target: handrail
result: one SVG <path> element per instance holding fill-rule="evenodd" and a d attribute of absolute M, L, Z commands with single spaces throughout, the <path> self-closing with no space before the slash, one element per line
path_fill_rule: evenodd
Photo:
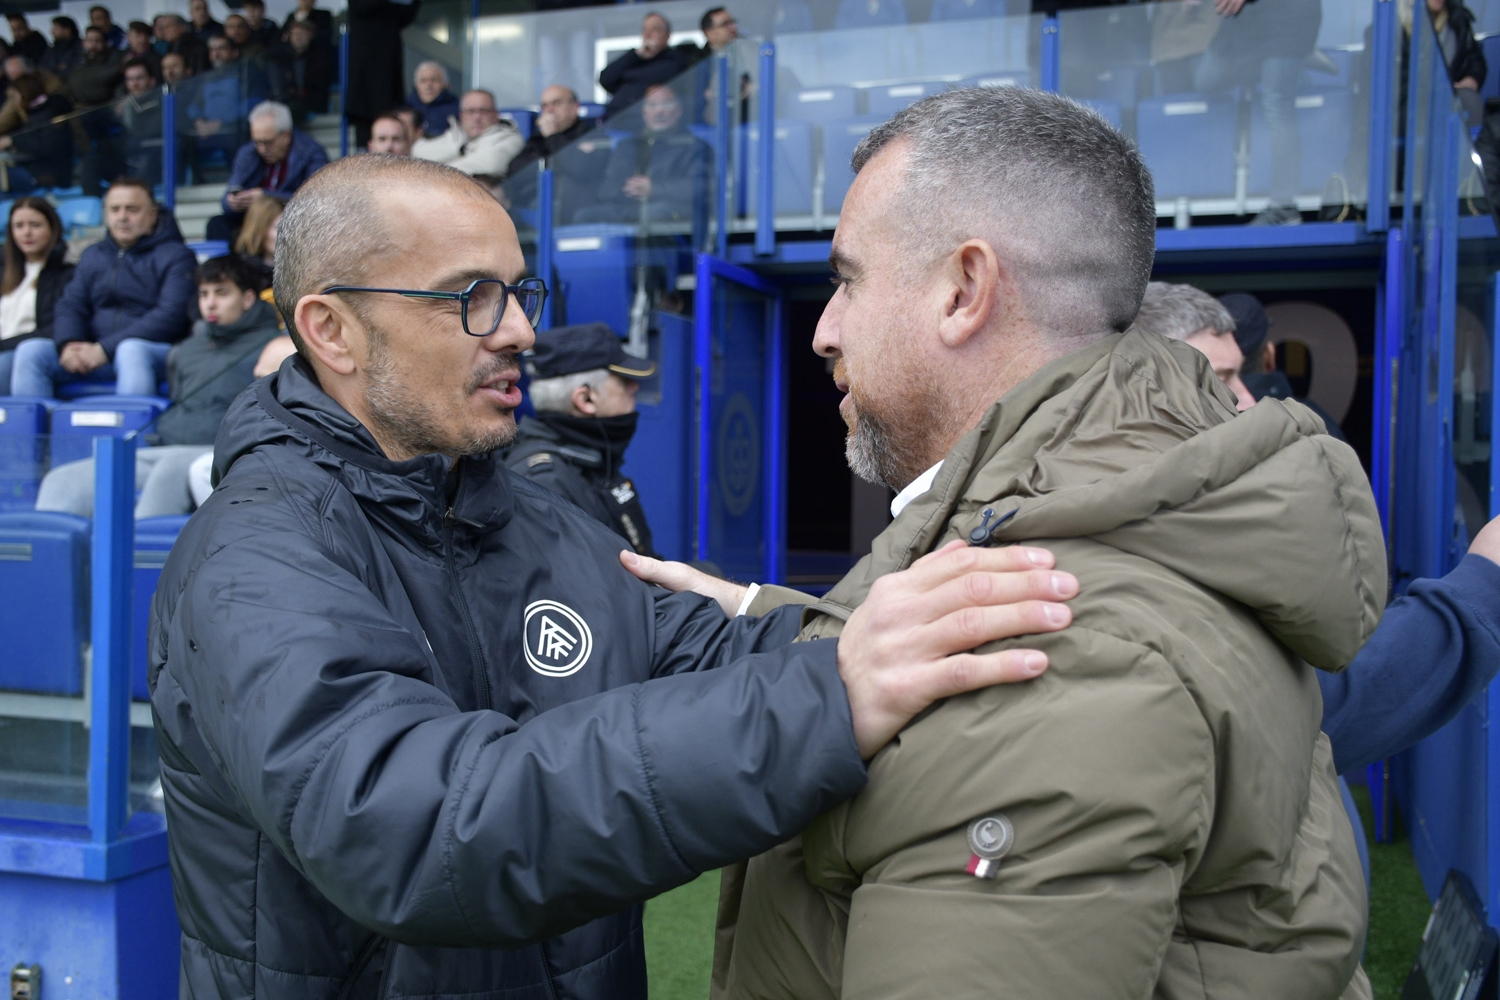
<path fill-rule="evenodd" d="M 177 149 L 175 125 L 176 117 L 176 91 L 171 85 L 163 85 L 162 110 L 162 123 L 163 145 L 162 160 L 163 182 L 163 204 L 170 211 L 175 209 L 175 195 L 177 168 Z"/>
<path fill-rule="evenodd" d="M 731 134 L 728 60 L 725 54 L 714 55 L 715 63 L 714 70 L 717 82 L 716 139 L 715 161 L 717 186 L 715 190 L 716 200 L 715 212 L 716 222 L 715 245 L 717 257 L 727 258 L 728 234 L 730 215 L 730 194 L 729 181 L 731 160 L 729 152 Z"/>
<path fill-rule="evenodd" d="M 554 270 L 553 259 L 555 244 L 554 230 L 556 205 L 554 195 L 554 175 L 549 162 L 544 158 L 539 165 L 538 184 L 538 205 L 537 272 L 550 288 L 554 286 Z M 542 312 L 537 327 L 538 331 L 550 329 L 553 322 L 553 303 L 557 296 L 556 290 L 544 298 Z"/>
<path fill-rule="evenodd" d="M 340 157 L 346 157 L 349 152 L 349 123 L 347 111 L 349 76 L 348 72 L 349 50 L 349 37 L 347 22 L 340 26 L 339 84 L 340 92 Z"/>
<path fill-rule="evenodd" d="M 95 844 L 109 844 L 119 840 L 128 816 L 128 789 L 130 750 L 130 602 L 134 528 L 135 437 L 95 437 L 95 502 L 91 561 L 92 598 L 91 627 L 92 650 L 88 707 L 90 723 L 88 787 L 88 811 L 90 838 Z"/>
<path fill-rule="evenodd" d="M 773 41 L 762 42 L 759 51 L 759 124 L 760 142 L 758 150 L 759 160 L 759 184 L 755 238 L 755 253 L 760 256 L 774 255 L 776 248 L 775 215 L 775 180 L 774 176 L 776 131 L 775 124 L 776 102 L 775 76 L 776 50 Z"/>

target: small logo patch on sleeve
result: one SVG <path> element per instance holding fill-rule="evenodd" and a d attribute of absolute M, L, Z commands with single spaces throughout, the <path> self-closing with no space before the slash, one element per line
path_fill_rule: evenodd
<path fill-rule="evenodd" d="M 551 453 L 538 453 L 528 458 L 526 464 L 528 468 L 533 468 L 539 465 L 550 464 L 552 461 Z"/>

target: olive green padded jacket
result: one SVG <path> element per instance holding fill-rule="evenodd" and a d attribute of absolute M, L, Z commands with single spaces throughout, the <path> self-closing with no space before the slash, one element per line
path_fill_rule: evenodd
<path fill-rule="evenodd" d="M 724 873 L 712 995 L 717 1000 L 955 998 L 1214 998 L 1218 1000 L 1333 1000 L 1371 995 L 1359 962 L 1365 934 L 1366 891 L 1351 829 L 1340 801 L 1313 668 L 1341 670 L 1377 625 L 1386 597 L 1386 555 L 1372 493 L 1355 455 L 1301 405 L 1268 399 L 1240 415 L 1198 351 L 1134 330 L 1060 358 L 1005 395 L 947 456 L 932 488 L 904 509 L 845 580 L 805 612 L 802 639 L 835 635 L 878 577 L 1007 514 L 991 542 L 1044 544 L 1082 584 L 1070 629 L 1008 642 L 1046 650 L 1052 666 L 1041 678 L 950 699 L 920 716 L 871 761 L 867 789 L 817 820 L 796 840 Z M 968 874 L 970 822 L 1003 815 L 1015 834 L 993 880 Z M 790 594 L 766 587 L 749 610 L 761 614 Z"/>

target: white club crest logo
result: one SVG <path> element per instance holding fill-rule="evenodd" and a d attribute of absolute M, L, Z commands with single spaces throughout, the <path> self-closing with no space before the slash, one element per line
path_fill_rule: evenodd
<path fill-rule="evenodd" d="M 525 657 L 532 669 L 546 676 L 563 677 L 575 673 L 586 664 L 592 651 L 593 639 L 589 626 L 576 612 L 564 605 L 550 600 L 540 600 L 528 605 L 524 613 Z"/>

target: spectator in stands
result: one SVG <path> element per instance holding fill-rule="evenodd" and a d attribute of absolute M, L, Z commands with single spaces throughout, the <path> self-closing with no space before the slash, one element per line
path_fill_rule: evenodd
<path fill-rule="evenodd" d="M 636 553 L 655 557 L 651 534 L 634 483 L 620 472 L 637 425 L 636 395 L 640 382 L 655 373 L 655 363 L 627 354 L 613 331 L 603 322 L 537 333 L 533 351 L 524 359 L 535 416 L 521 421 L 506 460 L 512 471 L 557 493 L 624 538 Z"/>
<path fill-rule="evenodd" d="M 420 0 L 350 0 L 347 10 L 348 49 L 347 92 L 341 96 L 346 116 L 355 129 L 355 146 L 367 146 L 373 120 L 403 101 L 403 46 L 400 32 L 416 18 Z"/>
<path fill-rule="evenodd" d="M 52 28 L 53 44 L 37 63 L 39 69 L 45 70 L 66 81 L 74 68 L 82 62 L 84 53 L 77 22 L 69 16 L 57 16 L 52 19 Z"/>
<path fill-rule="evenodd" d="M 274 57 L 278 74 L 277 89 L 281 99 L 291 110 L 296 123 L 301 124 L 310 117 L 328 113 L 331 89 L 338 78 L 333 50 L 313 45 L 315 26 L 310 22 L 296 22 L 288 31 L 290 41 L 276 50 Z"/>
<path fill-rule="evenodd" d="M 29 173 L 36 183 L 49 187 L 72 187 L 74 145 L 72 128 L 64 126 L 45 128 L 36 127 L 72 111 L 72 101 L 62 93 L 50 92 L 40 72 L 23 73 L 11 81 L 10 91 L 0 111 L 0 143 L 0 151 L 14 150 L 16 164 Z M 8 71 L 11 60 L 7 60 Z"/>
<path fill-rule="evenodd" d="M 230 14 L 224 22 L 224 36 L 233 42 L 242 59 L 248 60 L 257 59 L 267 54 L 267 48 L 251 31 L 246 19 L 241 14 Z"/>
<path fill-rule="evenodd" d="M 642 20 L 641 44 L 635 49 L 624 53 L 604 68 L 599 77 L 600 86 L 612 95 L 606 109 L 606 117 L 613 117 L 643 99 L 651 86 L 669 81 L 688 68 L 697 59 L 698 49 L 692 45 L 673 47 L 669 45 L 670 24 L 661 13 L 649 12 Z"/>
<path fill-rule="evenodd" d="M 196 269 L 199 318 L 190 337 L 171 348 L 166 365 L 171 405 L 157 420 L 154 429 L 146 435 L 148 446 L 136 452 L 137 519 L 191 513 L 195 505 L 189 486 L 189 470 L 194 460 L 211 451 L 217 430 L 234 398 L 252 381 L 254 366 L 268 343 L 280 336 L 273 306 L 259 299 L 252 270 L 234 255 L 210 259 Z M 92 459 L 63 465 L 46 474 L 38 490 L 36 509 L 93 517 L 94 473 Z"/>
<path fill-rule="evenodd" d="M 144 60 L 149 64 L 153 78 L 160 79 L 160 55 L 155 51 L 150 26 L 142 21 L 131 21 L 126 34 L 126 57 Z"/>
<path fill-rule="evenodd" d="M 464 94 L 460 104 L 458 121 L 451 120 L 449 129 L 437 138 L 416 140 L 413 144 L 411 154 L 415 157 L 447 164 L 471 176 L 498 182 L 504 178 L 511 162 L 525 145 L 515 125 L 499 116 L 493 94 L 485 90 L 472 90 Z"/>
<path fill-rule="evenodd" d="M 226 35 L 215 35 L 208 44 L 213 69 L 196 79 L 186 106 L 186 114 L 192 125 L 200 167 L 208 154 L 221 153 L 227 158 L 233 156 L 245 141 L 247 116 L 250 108 L 269 97 L 269 80 L 259 67 L 241 60 L 237 46 Z"/>
<path fill-rule="evenodd" d="M 413 142 L 422 136 L 421 117 L 420 113 L 415 109 L 405 105 L 398 105 L 387 114 L 393 115 L 404 123 L 407 128 L 407 133 Z"/>
<path fill-rule="evenodd" d="M 24 13 L 12 12 L 6 15 L 12 35 L 10 46 L 10 53 L 28 58 L 34 66 L 38 64 L 46 54 L 49 47 L 45 38 L 38 32 L 31 28 Z"/>
<path fill-rule="evenodd" d="M 460 99 L 449 90 L 446 70 L 436 61 L 427 61 L 420 64 L 415 71 L 413 89 L 407 100 L 409 105 L 422 115 L 422 133 L 417 138 L 425 137 L 432 138 L 442 135 L 450 126 L 450 121 L 459 114 Z"/>
<path fill-rule="evenodd" d="M 737 120 L 743 122 L 752 120 L 751 98 L 754 92 L 758 66 L 758 51 L 754 42 L 739 37 L 737 21 L 731 13 L 722 7 L 714 7 L 701 17 L 700 26 L 707 43 L 703 51 L 704 58 L 700 66 L 700 89 L 704 97 L 704 120 L 711 123 L 717 120 L 718 102 L 717 89 L 718 71 L 712 57 L 721 54 L 729 61 L 728 76 L 731 83 L 731 93 L 738 95 L 740 106 L 733 110 Z"/>
<path fill-rule="evenodd" d="M 582 208 L 575 217 L 578 222 L 692 221 L 695 201 L 705 189 L 712 157 L 709 147 L 684 127 L 681 101 L 670 87 L 659 85 L 649 89 L 642 108 L 644 128 L 640 134 L 623 140 L 611 152 L 596 204 Z"/>
<path fill-rule="evenodd" d="M 287 17 L 282 27 L 282 42 L 289 42 L 289 33 L 292 26 L 297 23 L 311 23 L 315 29 L 314 44 L 323 47 L 336 48 L 336 35 L 332 16 L 330 12 L 315 6 L 316 0 L 297 0 L 296 7 Z"/>
<path fill-rule="evenodd" d="M 1190 285 L 1152 281 L 1147 286 L 1144 298 L 1135 320 L 1135 326 L 1171 340 L 1184 341 L 1208 358 L 1215 374 L 1236 397 L 1238 410 L 1243 411 L 1253 407 L 1256 400 L 1242 382 L 1240 372 L 1245 359 L 1235 339 L 1235 322 L 1225 306 L 1206 293 Z"/>
<path fill-rule="evenodd" d="M 410 132 L 406 124 L 397 115 L 382 115 L 372 125 L 371 138 L 367 146 L 368 151 L 374 153 L 385 153 L 403 156 L 410 155 L 411 145 Z"/>
<path fill-rule="evenodd" d="M 125 169 L 127 175 L 151 179 L 162 178 L 162 150 L 163 146 L 161 97 L 151 63 L 144 58 L 132 56 L 125 61 L 123 76 L 127 95 L 117 103 L 116 112 L 123 134 Z M 171 57 L 180 68 L 180 56 Z"/>
<path fill-rule="evenodd" d="M 290 110 L 284 105 L 274 102 L 263 102 L 250 113 L 249 122 L 251 140 L 236 153 L 231 169 L 227 192 L 223 200 L 224 215 L 211 219 L 209 225 L 209 238 L 229 241 L 240 229 L 247 209 L 263 194 L 288 200 L 313 173 L 328 163 L 326 151 L 310 136 L 294 128 Z"/>
<path fill-rule="evenodd" d="M 53 206 L 41 197 L 23 196 L 12 204 L 3 253 L 3 274 L 0 278 L 0 394 L 10 393 L 12 367 L 16 349 L 23 342 L 33 339 L 52 340 L 56 302 L 72 277 L 74 266 L 66 262 L 67 246 L 62 233 L 62 225 Z"/>
<path fill-rule="evenodd" d="M 527 205 L 536 198 L 536 171 L 526 168 L 544 159 L 549 161 L 554 174 L 554 190 L 559 220 L 571 221 L 579 208 L 594 201 L 608 163 L 612 143 L 606 134 L 591 136 L 601 121 L 579 118 L 579 104 L 576 94 L 567 87 L 552 84 L 541 93 L 541 112 L 535 121 L 532 135 L 510 166 L 505 194 L 513 205 Z"/>
<path fill-rule="evenodd" d="M 1194 87 L 1202 92 L 1217 92 L 1238 86 L 1258 86 L 1258 95 L 1270 133 L 1272 170 L 1269 206 L 1254 218 L 1252 225 L 1288 225 L 1302 222 L 1296 203 L 1300 184 L 1301 142 L 1294 104 L 1306 57 L 1313 51 L 1321 22 L 1321 4 L 1298 0 L 1217 0 L 1216 9 L 1224 18 L 1195 70 Z"/>
<path fill-rule="evenodd" d="M 90 25 L 98 28 L 105 33 L 107 47 L 119 51 L 125 51 L 128 45 L 127 32 L 113 23 L 111 13 L 107 7 L 96 5 L 89 8 L 89 15 Z"/>
<path fill-rule="evenodd" d="M 241 12 L 249 31 L 250 38 L 261 47 L 261 51 L 269 52 L 282 42 L 282 31 L 276 24 L 266 18 L 266 8 L 264 0 L 243 0 Z M 317 25 L 312 25 L 315 32 Z"/>
<path fill-rule="evenodd" d="M 271 287 L 274 273 L 274 252 L 279 221 L 285 206 L 284 199 L 263 193 L 255 199 L 246 211 L 244 221 L 233 245 L 233 250 L 255 274 L 257 291 L 262 292 Z"/>
<path fill-rule="evenodd" d="M 68 85 L 78 105 L 101 109 L 81 116 L 77 121 L 87 145 L 79 166 L 79 183 L 87 196 L 99 197 L 103 183 L 124 173 L 116 117 L 102 109 L 113 100 L 123 80 L 124 53 L 108 45 L 106 32 L 91 24 L 84 32 L 84 57 L 68 77 Z"/>
<path fill-rule="evenodd" d="M 162 54 L 163 58 L 170 52 L 181 56 L 188 75 L 193 76 L 206 72 L 210 64 L 209 52 L 205 43 L 191 30 L 187 22 L 180 15 L 168 14 L 158 18 L 157 36 L 159 43 L 164 43 Z M 162 78 L 166 79 L 165 69 Z"/>
<path fill-rule="evenodd" d="M 223 25 L 211 16 L 207 0 L 189 0 L 189 18 L 191 30 L 195 37 L 206 45 L 213 38 L 223 34 Z"/>
<path fill-rule="evenodd" d="M 161 79 L 162 83 L 174 86 L 179 86 L 193 76 L 193 69 L 184 56 L 179 53 L 172 52 L 162 56 L 160 61 Z"/>
<path fill-rule="evenodd" d="M 1231 293 L 1220 297 L 1219 301 L 1232 317 L 1234 337 L 1244 358 L 1241 368 L 1241 382 L 1253 398 L 1291 399 L 1311 409 L 1324 423 L 1330 435 L 1342 441 L 1347 440 L 1341 428 L 1328 412 L 1311 399 L 1295 397 L 1285 374 L 1277 369 L 1275 346 L 1267 341 L 1270 321 L 1258 299 L 1248 293 Z"/>
<path fill-rule="evenodd" d="M 192 296 L 196 257 L 186 246 L 171 213 L 158 211 L 149 182 L 134 178 L 120 178 L 111 184 L 104 200 L 107 237 L 84 250 L 73 277 L 57 304 L 52 340 L 31 340 L 18 347 L 12 375 L 13 393 L 52 397 L 57 383 L 78 380 L 114 383 L 121 394 L 155 395 L 163 375 L 168 350 L 189 332 L 188 306 Z"/>

